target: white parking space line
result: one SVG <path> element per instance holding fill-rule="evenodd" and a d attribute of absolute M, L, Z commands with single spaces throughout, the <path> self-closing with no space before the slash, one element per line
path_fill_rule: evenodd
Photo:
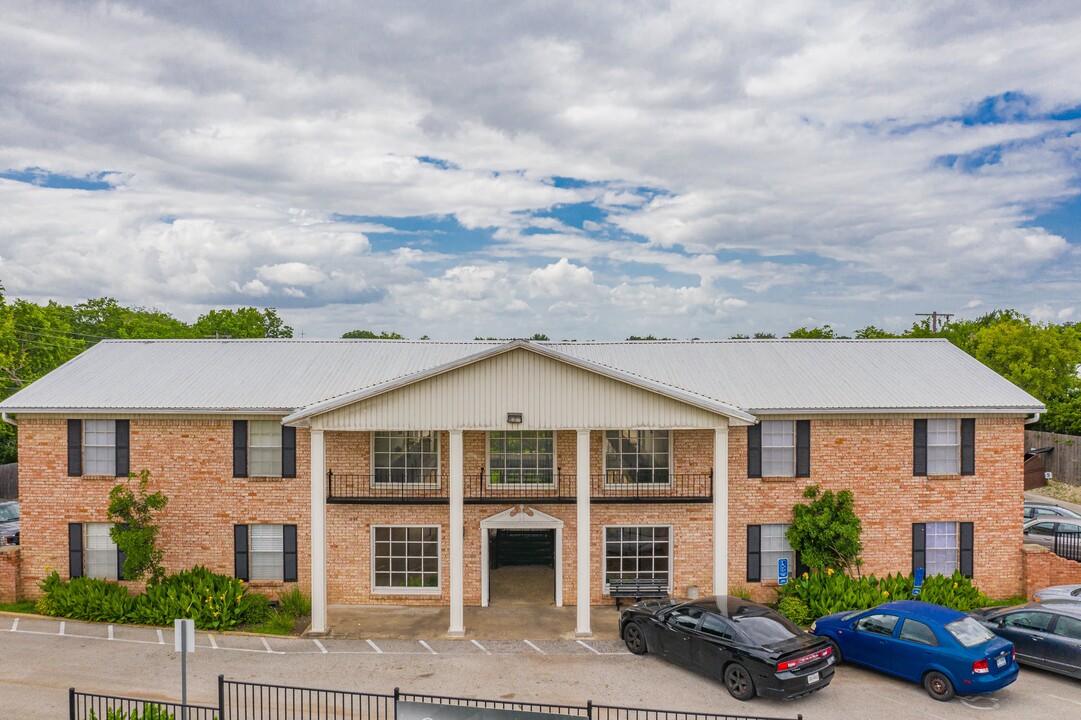
<path fill-rule="evenodd" d="M 376 651 L 376 653 L 382 654 L 384 652 L 370 639 L 369 638 L 366 642 Z"/>
<path fill-rule="evenodd" d="M 425 641 L 420 639 L 419 643 L 423 646 L 428 649 L 430 653 L 434 655 L 439 654 Z"/>
<path fill-rule="evenodd" d="M 62 621 L 61 620 L 59 628 L 58 635 L 63 636 L 65 635 L 66 622 Z"/>
<path fill-rule="evenodd" d="M 110 624 L 108 627 L 108 640 L 114 640 L 114 626 Z"/>
<path fill-rule="evenodd" d="M 524 643 L 528 645 L 542 655 L 546 655 L 546 653 L 540 648 L 529 640 L 524 640 Z"/>
<path fill-rule="evenodd" d="M 12 632 L 16 632 L 18 627 L 19 621 L 20 618 L 16 617 L 13 621 L 12 626 L 10 630 Z"/>
<path fill-rule="evenodd" d="M 314 643 L 324 655 L 328 653 L 328 651 L 318 639 L 313 639 Z"/>
<path fill-rule="evenodd" d="M 157 629 L 158 644 L 164 645 L 164 637 L 161 629 Z"/>
<path fill-rule="evenodd" d="M 598 655 L 601 655 L 600 651 L 597 650 L 582 640 L 577 640 L 577 643 Z"/>
<path fill-rule="evenodd" d="M 488 650 L 480 643 L 476 640 L 474 638 L 471 642 L 485 653 L 491 655 L 492 653 Z"/>
<path fill-rule="evenodd" d="M 1055 695 L 1049 693 L 1048 696 L 1053 698 L 1071 703 L 1077 705 L 1081 706 L 1081 702 L 1071 699 L 1065 698 Z"/>
<path fill-rule="evenodd" d="M 209 635 L 207 636 L 212 648 L 213 649 L 217 650 L 219 648 L 213 636 Z"/>
<path fill-rule="evenodd" d="M 265 638 L 260 638 L 262 641 L 262 643 L 266 649 L 267 654 L 268 653 L 272 653 L 274 652 L 271 648 L 266 638 L 264 637 Z"/>

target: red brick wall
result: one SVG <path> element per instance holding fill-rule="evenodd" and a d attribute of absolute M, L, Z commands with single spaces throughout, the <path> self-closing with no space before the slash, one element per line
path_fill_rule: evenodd
<path fill-rule="evenodd" d="M 1024 594 L 1030 601 L 1036 591 L 1056 585 L 1081 584 L 1081 563 L 1059 557 L 1046 548 L 1036 544 L 1025 544 L 1022 549 L 1024 588 Z"/>
<path fill-rule="evenodd" d="M 151 490 L 162 490 L 170 502 L 160 514 L 160 547 L 164 549 L 164 566 L 170 572 L 201 564 L 214 571 L 229 574 L 234 572 L 233 524 L 297 524 L 298 577 L 301 588 L 310 588 L 310 508 L 309 432 L 301 428 L 297 432 L 297 478 L 232 478 L 232 418 L 177 419 L 132 417 L 130 424 L 130 466 L 133 472 L 151 470 Z M 68 522 L 107 522 L 108 493 L 121 479 L 113 477 L 67 477 L 66 418 L 19 418 L 22 573 L 24 593 L 33 597 L 41 595 L 36 584 L 52 570 L 68 576 Z M 280 583 L 256 582 L 251 586 L 272 596 L 284 586 Z"/>
<path fill-rule="evenodd" d="M 2 546 L 0 550 L 0 602 L 8 603 L 17 601 L 21 599 L 20 562 L 20 548 L 16 546 Z"/>

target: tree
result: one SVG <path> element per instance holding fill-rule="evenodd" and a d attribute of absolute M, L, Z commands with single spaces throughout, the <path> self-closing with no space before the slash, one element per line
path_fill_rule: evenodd
<path fill-rule="evenodd" d="M 293 329 L 284 323 L 273 307 L 262 310 L 252 307 L 234 309 L 213 310 L 199 317 L 191 329 L 194 337 L 266 338 L 293 338 Z"/>
<path fill-rule="evenodd" d="M 155 523 L 155 513 L 164 508 L 168 501 L 165 495 L 159 491 L 147 494 L 151 473 L 145 469 L 138 474 L 130 473 L 127 483 L 114 486 L 109 494 L 108 517 L 114 524 L 110 531 L 110 535 L 120 551 L 125 553 L 123 572 L 126 580 L 137 580 L 147 575 L 147 585 L 157 585 L 165 576 L 161 564 L 164 552 L 156 544 L 161 529 Z M 130 487 L 133 480 L 137 480 L 135 491 Z"/>
<path fill-rule="evenodd" d="M 837 339 L 841 337 L 837 335 L 830 325 L 826 324 L 820 328 L 814 328 L 802 327 L 792 331 L 785 337 L 796 339 Z"/>
<path fill-rule="evenodd" d="M 551 339 L 546 334 L 540 333 L 536 333 L 528 339 L 535 341 L 548 341 Z"/>
<path fill-rule="evenodd" d="M 888 331 L 879 328 L 873 325 L 869 325 L 856 331 L 855 336 L 856 339 L 884 339 L 897 338 L 897 335 Z"/>
<path fill-rule="evenodd" d="M 812 485 L 805 489 L 803 497 L 811 501 L 807 504 L 797 503 L 793 508 L 793 521 L 786 533 L 789 543 L 804 564 L 816 571 L 844 569 L 850 574 L 854 568 L 858 574 L 862 561 L 861 523 L 854 510 L 854 498 L 851 491 L 843 490 L 838 493 L 828 490 L 820 494 L 820 486 Z"/>
<path fill-rule="evenodd" d="M 358 330 L 350 330 L 342 335 L 342 339 L 378 339 L 401 340 L 406 338 L 395 332 L 382 331 L 378 334 L 369 330 Z"/>
<path fill-rule="evenodd" d="M 192 337 L 190 327 L 168 313 L 155 308 L 129 307 L 121 306 L 114 298 L 105 297 L 86 301 L 69 308 L 58 306 L 68 313 L 73 331 L 92 341 L 107 338 L 132 339 L 171 339 Z"/>

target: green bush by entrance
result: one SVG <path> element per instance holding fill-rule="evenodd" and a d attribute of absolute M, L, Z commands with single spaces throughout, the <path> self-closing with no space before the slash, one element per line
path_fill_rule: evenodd
<path fill-rule="evenodd" d="M 991 600 L 974 586 L 971 580 L 956 572 L 951 576 L 936 575 L 925 579 L 920 595 L 913 597 L 914 577 L 899 574 L 878 578 L 872 574 L 858 579 L 829 569 L 824 572 L 804 573 L 781 588 L 779 596 L 781 607 L 788 598 L 797 598 L 806 606 L 812 619 L 836 612 L 868 609 L 892 600 L 913 599 L 946 606 L 965 612 L 992 604 Z M 800 611 L 799 605 L 789 604 L 795 613 Z"/>

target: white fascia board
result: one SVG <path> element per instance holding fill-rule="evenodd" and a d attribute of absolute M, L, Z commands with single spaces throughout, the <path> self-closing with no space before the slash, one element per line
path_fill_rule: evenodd
<path fill-rule="evenodd" d="M 991 407 L 910 407 L 876 408 L 866 407 L 844 408 L 783 408 L 753 409 L 755 416 L 813 414 L 945 414 L 949 413 L 979 415 L 1026 414 L 1045 411 L 1045 406 Z"/>
<path fill-rule="evenodd" d="M 23 408 L 1 408 L 5 413 L 31 415 L 52 415 L 109 414 L 142 415 L 256 415 L 281 416 L 293 412 L 293 408 L 270 409 L 266 408 L 129 408 L 118 407 L 98 408 L 91 407 L 48 408 L 21 407 Z"/>

